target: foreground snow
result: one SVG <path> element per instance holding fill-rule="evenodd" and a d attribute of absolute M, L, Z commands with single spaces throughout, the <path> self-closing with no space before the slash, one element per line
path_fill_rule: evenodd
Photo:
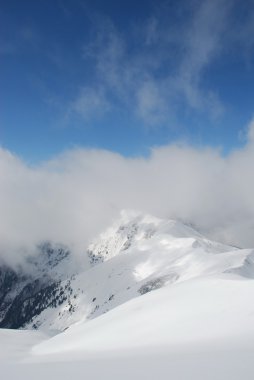
<path fill-rule="evenodd" d="M 254 379 L 254 356 L 254 281 L 231 274 L 203 277 L 168 286 L 134 299 L 88 322 L 77 323 L 64 332 L 51 338 L 33 331 L 0 331 L 1 373 L 4 378 L 17 379 L 69 379 L 70 375 L 74 379 L 162 379 L 224 379 Z"/>

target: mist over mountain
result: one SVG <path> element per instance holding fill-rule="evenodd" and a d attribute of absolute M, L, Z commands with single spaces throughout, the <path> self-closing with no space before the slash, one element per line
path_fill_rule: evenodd
<path fill-rule="evenodd" d="M 38 166 L 30 166 L 6 150 L 0 149 L 0 210 L 2 215 L 0 229 L 0 257 L 10 264 L 18 262 L 29 253 L 35 252 L 34 247 L 45 241 L 63 244 L 80 254 L 91 240 L 117 218 L 121 209 L 135 209 L 163 218 L 173 218 L 193 223 L 201 231 L 212 238 L 229 244 L 245 247 L 254 245 L 253 231 L 254 215 L 252 163 L 254 157 L 253 124 L 249 125 L 248 143 L 242 148 L 224 157 L 217 149 L 195 148 L 185 145 L 172 145 L 161 148 L 154 149 L 148 158 L 125 158 L 117 154 L 106 151 L 75 149 Z"/>

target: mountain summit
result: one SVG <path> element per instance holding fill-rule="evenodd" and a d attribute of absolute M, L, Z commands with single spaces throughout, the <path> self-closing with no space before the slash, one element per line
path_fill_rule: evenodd
<path fill-rule="evenodd" d="M 166 286 L 172 286 L 198 277 L 205 278 L 216 275 L 225 276 L 232 273 L 243 278 L 254 278 L 254 254 L 252 250 L 240 249 L 209 240 L 189 226 L 178 221 L 158 219 L 152 216 L 123 211 L 120 218 L 89 245 L 84 253 L 84 263 L 89 257 L 89 265 L 77 266 L 75 257 L 69 249 L 60 245 L 45 243 L 39 246 L 39 254 L 28 258 L 24 266 L 14 269 L 2 264 L 0 268 L 0 327 L 11 328 L 30 328 L 52 330 L 64 330 L 76 322 L 91 320 L 132 299 Z"/>

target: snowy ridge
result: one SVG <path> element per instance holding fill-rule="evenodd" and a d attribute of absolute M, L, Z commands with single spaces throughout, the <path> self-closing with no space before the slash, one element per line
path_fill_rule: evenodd
<path fill-rule="evenodd" d="M 235 273 L 244 277 L 251 277 L 253 272 L 252 261 L 253 251 L 238 249 L 208 240 L 190 227 L 174 220 L 163 220 L 149 216 L 124 212 L 116 223 L 96 239 L 88 248 L 88 254 L 91 260 L 91 268 L 74 275 L 65 280 L 61 281 L 61 288 L 65 295 L 63 302 L 55 308 L 46 308 L 25 327 L 29 328 L 35 326 L 42 329 L 64 330 L 74 323 L 93 319 L 130 300 L 162 287 L 204 276 L 218 275 L 229 273 Z"/>
<path fill-rule="evenodd" d="M 172 220 L 164 220 L 148 215 L 144 215 L 134 212 L 126 211 L 122 211 L 120 220 L 119 220 L 97 238 L 95 242 L 91 243 L 88 248 L 88 254 L 91 259 L 91 263 L 94 264 L 108 260 L 117 255 L 126 251 L 131 247 L 133 247 L 141 241 L 150 239 L 156 234 L 165 234 L 169 237 L 176 238 L 191 238 L 196 239 L 196 244 L 201 244 L 208 250 L 210 245 L 212 252 L 219 251 L 232 250 L 232 247 L 228 247 L 219 243 L 209 241 L 192 228 L 178 221 Z"/>

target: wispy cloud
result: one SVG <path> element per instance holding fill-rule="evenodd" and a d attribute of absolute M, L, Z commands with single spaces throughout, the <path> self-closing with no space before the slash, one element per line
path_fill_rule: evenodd
<path fill-rule="evenodd" d="M 190 108 L 197 112 L 206 112 L 212 117 L 219 117 L 223 112 L 224 106 L 217 93 L 203 85 L 203 76 L 206 71 L 223 50 L 224 39 L 223 34 L 228 25 L 232 1 L 226 0 L 217 0 L 213 2 L 207 0 L 200 2 L 191 2 L 184 10 L 184 15 L 175 23 L 167 8 L 168 18 L 159 10 L 138 26 L 131 26 L 124 32 L 117 29 L 111 20 L 104 17 L 98 17 L 94 23 L 93 39 L 83 47 L 83 57 L 86 62 L 93 65 L 94 85 L 95 89 L 99 87 L 107 98 L 108 103 L 112 102 L 119 107 L 125 107 L 148 126 L 169 124 L 177 113 L 179 106 Z M 100 111 L 102 103 L 98 102 L 98 111 Z M 184 6 L 181 2 L 179 9 Z M 90 95 L 93 99 L 93 90 Z M 75 101 L 79 103 L 79 97 Z M 83 112 L 86 118 L 87 112 Z"/>
<path fill-rule="evenodd" d="M 66 114 L 67 119 L 72 117 L 72 114 L 76 114 L 84 120 L 87 121 L 95 120 L 99 118 L 105 114 L 110 108 L 110 104 L 107 100 L 103 88 L 99 88 L 91 87 L 93 88 L 86 87 L 82 88 L 79 94 L 76 99 L 72 102 Z"/>
<path fill-rule="evenodd" d="M 136 97 L 137 104 L 136 109 L 137 114 L 143 121 L 146 125 L 151 126 L 157 125 L 164 124 L 166 117 L 169 113 L 170 106 L 166 100 L 163 95 L 162 88 L 161 84 L 155 81 L 150 78 L 145 81 L 140 86 L 137 90 Z"/>
<path fill-rule="evenodd" d="M 247 0 L 242 4 L 235 0 L 199 0 L 171 2 L 158 2 L 146 18 L 141 18 L 139 24 L 133 19 L 126 18 L 124 27 L 107 16 L 95 14 L 88 16 L 89 6 L 83 2 L 77 2 L 71 8 L 67 1 L 57 0 L 57 7 L 63 18 L 71 23 L 75 22 L 75 14 L 77 10 L 84 13 L 87 26 L 83 46 L 79 45 L 82 35 L 77 35 L 73 49 L 68 45 L 68 52 L 57 34 L 50 39 L 44 30 L 28 24 L 15 25 L 10 15 L 10 27 L 6 28 L 6 33 L 1 38 L 0 54 L 4 55 L 30 51 L 41 56 L 57 78 L 59 73 L 66 73 L 65 85 L 57 84 L 59 89 L 53 90 L 52 80 L 45 76 L 45 86 L 52 90 L 52 96 L 58 96 L 66 111 L 67 118 L 71 125 L 71 118 L 77 115 L 87 121 L 96 117 L 103 117 L 117 108 L 123 109 L 146 126 L 167 126 L 172 124 L 172 120 L 181 119 L 181 115 L 191 112 L 195 115 L 203 114 L 213 119 L 219 118 L 226 109 L 222 91 L 206 81 L 210 69 L 232 50 L 236 51 L 239 57 L 243 56 L 250 65 L 253 54 L 254 38 L 253 27 L 254 13 L 253 0 Z M 80 81 L 78 84 L 75 74 L 75 63 L 80 74 Z M 82 75 L 82 64 L 84 68 L 84 75 Z M 34 74 L 40 77 L 42 72 Z M 79 56 L 76 49 L 80 47 Z"/>
<path fill-rule="evenodd" d="M 185 29 L 183 39 L 183 49 L 184 53 L 180 64 L 176 79 L 176 86 L 184 95 L 188 105 L 195 109 L 204 109 L 216 116 L 221 113 L 223 107 L 217 95 L 210 90 L 202 88 L 202 76 L 204 72 L 219 54 L 223 48 L 224 39 L 223 34 L 228 26 L 228 19 L 230 8 L 230 2 L 226 0 L 219 0 L 211 1 L 208 0 L 198 3 L 194 9 L 194 15 L 189 26 Z"/>
<path fill-rule="evenodd" d="M 235 44 L 233 44 L 236 52 L 241 56 L 241 52 L 243 53 L 244 61 L 243 63 L 249 67 L 253 66 L 253 60 L 254 38 L 254 0 L 247 0 L 242 3 L 239 11 L 236 9 L 239 4 L 236 0 L 234 4 L 236 8 L 235 11 L 235 16 L 232 21 L 231 38 L 234 40 Z"/>

